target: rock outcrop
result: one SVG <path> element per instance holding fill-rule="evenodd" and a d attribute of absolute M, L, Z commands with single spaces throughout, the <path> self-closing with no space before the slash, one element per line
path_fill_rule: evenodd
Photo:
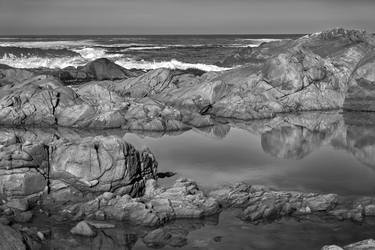
<path fill-rule="evenodd" d="M 375 215 L 375 201 L 373 197 L 364 197 L 356 199 L 347 199 L 334 194 L 324 194 L 278 191 L 274 191 L 267 187 L 255 185 L 248 185 L 243 183 L 213 191 L 208 196 L 213 198 L 223 206 L 228 207 L 243 208 L 240 218 L 249 222 L 256 223 L 278 219 L 285 216 L 302 216 L 312 214 L 331 216 L 340 220 L 346 219 L 361 222 L 367 216 L 371 217 Z"/>
<path fill-rule="evenodd" d="M 194 218 L 201 218 L 219 213 L 220 209 L 217 202 L 214 199 L 206 197 L 198 188 L 197 184 L 190 180 L 184 179 L 180 179 L 170 188 L 166 189 L 157 187 L 154 179 L 147 182 L 145 194 L 142 198 L 131 198 L 129 195 L 119 196 L 104 194 L 90 201 L 82 203 L 77 203 L 65 208 L 67 216 L 72 216 L 76 218 L 85 217 L 93 217 L 97 219 L 112 219 L 122 221 L 127 221 L 133 224 L 151 226 L 160 226 L 173 219 Z"/>
<path fill-rule="evenodd" d="M 56 125 L 75 127 L 98 127 L 105 128 L 122 127 L 128 129 L 153 130 L 157 131 L 170 130 L 182 130 L 192 126 L 201 127 L 214 124 L 209 117 L 232 118 L 246 120 L 274 117 L 276 113 L 339 109 L 371 111 L 371 86 L 374 76 L 372 68 L 375 54 L 373 39 L 367 33 L 351 30 L 337 29 L 306 36 L 297 39 L 263 44 L 258 48 L 248 49 L 245 56 L 250 62 L 234 69 L 221 72 L 198 72 L 163 69 L 152 70 L 141 75 L 131 73 L 107 59 L 98 59 L 85 66 L 74 69 L 76 73 L 67 73 L 66 78 L 59 75 L 57 77 L 64 80 L 70 77 L 86 83 L 80 86 L 68 88 L 54 78 L 44 76 L 32 77 L 32 73 L 3 67 L 2 72 L 2 90 L 0 96 L 0 119 L 3 124 L 19 125 L 23 124 Z M 33 73 L 42 74 L 42 70 Z"/>
<path fill-rule="evenodd" d="M 213 125 L 209 117 L 204 117 L 197 113 L 187 112 L 182 112 L 172 107 L 148 98 L 138 99 L 121 96 L 114 92 L 103 87 L 103 85 L 94 82 L 83 85 L 76 89 L 66 87 L 54 78 L 46 76 L 38 76 L 18 84 L 6 85 L 1 89 L 0 98 L 0 124 L 16 126 L 28 125 L 49 126 L 57 125 L 68 127 L 76 127 L 81 128 L 85 127 L 102 128 L 119 128 L 121 127 L 133 130 L 167 131 L 170 130 L 183 130 L 193 126 L 202 126 Z"/>

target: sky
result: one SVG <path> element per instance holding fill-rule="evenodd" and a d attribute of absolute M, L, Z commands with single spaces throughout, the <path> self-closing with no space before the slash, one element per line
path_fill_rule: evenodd
<path fill-rule="evenodd" d="M 375 32 L 375 0 L 0 0 L 0 35 L 36 35 L 47 34 L 51 35 L 120 34 L 212 34 L 272 34 L 279 33 L 296 34 L 309 33 L 336 27 L 356 28 L 365 29 L 371 32 Z"/>

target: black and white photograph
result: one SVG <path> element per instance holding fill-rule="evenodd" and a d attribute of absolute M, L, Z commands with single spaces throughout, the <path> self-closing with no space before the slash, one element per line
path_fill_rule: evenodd
<path fill-rule="evenodd" d="M 155 249 L 212 250 L 375 250 L 375 0 L 0 0 L 0 250 L 151 250 Z"/>

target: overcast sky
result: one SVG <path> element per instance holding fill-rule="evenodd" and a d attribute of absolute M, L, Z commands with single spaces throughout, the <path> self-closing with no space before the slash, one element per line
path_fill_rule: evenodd
<path fill-rule="evenodd" d="M 45 34 L 188 34 L 233 34 L 242 33 L 246 34 L 265 33 L 308 33 L 335 27 L 346 27 L 361 28 L 375 33 L 375 0 L 0 0 L 0 35 Z"/>

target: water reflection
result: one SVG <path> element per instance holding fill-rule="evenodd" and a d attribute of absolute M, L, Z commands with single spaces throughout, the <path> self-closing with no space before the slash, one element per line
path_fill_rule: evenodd
<path fill-rule="evenodd" d="M 366 221 L 361 225 L 346 221 L 338 221 L 322 220 L 316 217 L 312 217 L 298 221 L 293 218 L 285 218 L 274 223 L 254 225 L 242 221 L 236 217 L 236 211 L 226 210 L 221 215 L 199 220 L 177 220 L 159 228 L 145 228 L 127 225 L 126 223 L 116 223 L 116 228 L 99 230 L 95 238 L 89 238 L 72 235 L 68 232 L 72 225 L 60 223 L 52 223 L 40 217 L 41 227 L 51 229 L 51 238 L 45 245 L 46 249 L 96 249 L 100 250 L 109 249 L 172 249 L 176 248 L 185 249 L 286 249 L 319 249 L 326 244 L 332 244 L 345 245 L 362 239 L 371 238 L 374 232 L 374 221 L 370 220 Z"/>
<path fill-rule="evenodd" d="M 224 125 L 184 132 L 178 136 L 164 135 L 157 140 L 146 136 L 140 138 L 134 134 L 125 134 L 125 138 L 138 146 L 145 145 L 149 146 L 159 159 L 161 169 L 176 171 L 181 176 L 185 176 L 198 180 L 199 184 L 209 188 L 223 184 L 241 181 L 269 185 L 279 188 L 305 191 L 328 192 L 355 195 L 367 195 L 372 194 L 374 189 L 375 169 L 375 124 L 375 115 L 370 113 L 341 113 L 337 111 L 330 112 L 307 112 L 299 114 L 289 114 L 281 115 L 269 120 L 259 120 L 246 122 L 240 121 L 224 121 Z"/>
<path fill-rule="evenodd" d="M 177 176 L 170 178 L 171 183 L 174 179 L 182 176 L 192 178 L 205 188 L 213 188 L 220 185 L 243 181 L 259 184 L 271 185 L 277 188 L 306 191 L 329 192 L 344 194 L 365 195 L 372 194 L 375 187 L 375 114 L 369 113 L 341 113 L 337 111 L 331 112 L 307 112 L 299 114 L 284 114 L 268 120 L 242 121 L 225 120 L 216 126 L 169 133 L 137 131 L 132 133 L 121 130 L 79 130 L 68 128 L 0 128 L 0 144 L 5 145 L 9 134 L 15 134 L 17 140 L 23 142 L 27 141 L 49 143 L 57 139 L 80 140 L 86 137 L 101 135 L 106 136 L 113 135 L 123 138 L 139 148 L 149 147 L 159 162 L 159 172 L 177 172 Z M 0 186 L 7 186 L 6 179 L 0 178 Z"/>

